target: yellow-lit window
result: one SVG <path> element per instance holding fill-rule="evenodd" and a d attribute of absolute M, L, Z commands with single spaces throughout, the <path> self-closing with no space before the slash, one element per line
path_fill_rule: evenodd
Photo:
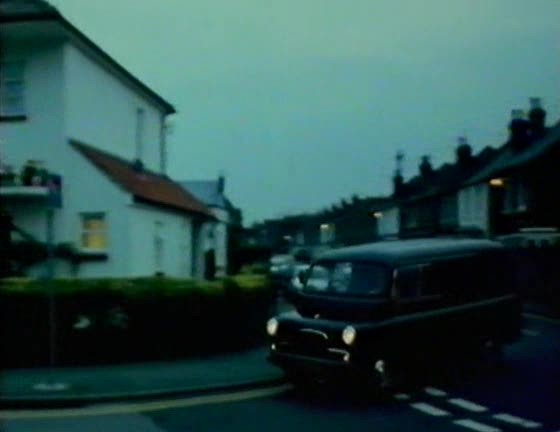
<path fill-rule="evenodd" d="M 81 237 L 81 248 L 88 250 L 106 250 L 107 246 L 107 230 L 105 214 L 103 213 L 85 213 L 81 215 L 82 230 Z"/>

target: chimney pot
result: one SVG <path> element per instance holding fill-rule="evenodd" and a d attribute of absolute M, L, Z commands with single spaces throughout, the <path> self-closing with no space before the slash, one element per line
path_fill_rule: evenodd
<path fill-rule="evenodd" d="M 537 97 L 531 97 L 530 100 L 530 108 L 533 109 L 537 109 L 542 108 L 541 102 L 541 98 Z"/>
<path fill-rule="evenodd" d="M 458 146 L 456 150 L 457 163 L 462 166 L 466 166 L 471 162 L 472 158 L 472 149 L 468 142 L 467 138 L 463 136 L 458 138 Z"/>
<path fill-rule="evenodd" d="M 541 99 L 537 97 L 531 97 L 530 100 L 530 106 L 531 108 L 529 112 L 530 134 L 532 139 L 536 139 L 540 138 L 544 136 L 545 130 L 546 115 L 546 111 L 542 108 Z"/>

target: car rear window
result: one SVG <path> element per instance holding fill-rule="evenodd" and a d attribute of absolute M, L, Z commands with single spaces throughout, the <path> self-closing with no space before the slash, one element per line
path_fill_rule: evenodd
<path fill-rule="evenodd" d="M 322 293 L 331 295 L 374 296 L 379 296 L 387 293 L 389 281 L 389 273 L 386 267 L 373 263 L 339 262 L 322 262 L 314 265 L 310 269 L 305 288 L 305 292 L 316 293 Z"/>

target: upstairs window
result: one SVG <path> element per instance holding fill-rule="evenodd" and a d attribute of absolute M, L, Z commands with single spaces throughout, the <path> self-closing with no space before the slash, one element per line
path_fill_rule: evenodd
<path fill-rule="evenodd" d="M 107 247 L 107 230 L 105 213 L 83 213 L 81 216 L 82 231 L 81 238 L 81 247 L 83 250 L 98 251 L 105 251 Z"/>
<path fill-rule="evenodd" d="M 25 91 L 24 84 L 24 66 L 22 62 L 2 62 L 0 65 L 0 117 L 7 118 L 11 118 L 25 116 L 25 112 L 24 95 Z"/>

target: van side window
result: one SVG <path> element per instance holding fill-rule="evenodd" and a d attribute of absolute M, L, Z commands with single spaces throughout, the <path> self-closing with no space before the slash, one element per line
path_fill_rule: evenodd
<path fill-rule="evenodd" d="M 451 280 L 450 275 L 445 266 L 439 266 L 431 264 L 421 267 L 421 279 L 422 283 L 421 288 L 421 296 L 428 297 L 438 296 L 445 292 L 445 285 Z"/>
<path fill-rule="evenodd" d="M 405 267 L 398 269 L 397 277 L 397 286 L 398 294 L 401 299 L 411 299 L 416 298 L 420 295 L 421 273 L 421 267 Z"/>
<path fill-rule="evenodd" d="M 447 298 L 453 301 L 460 301 L 467 298 L 472 295 L 473 291 L 471 280 L 474 274 L 481 270 L 470 266 L 468 260 L 460 259 L 453 259 L 451 260 L 444 260 L 432 263 L 426 275 L 426 284 L 434 294 L 442 294 Z"/>
<path fill-rule="evenodd" d="M 515 275 L 518 270 L 517 267 L 511 257 L 502 253 L 497 253 L 493 254 L 488 254 L 481 258 L 481 272 L 484 276 L 483 281 L 483 285 L 486 296 L 500 296 L 512 290 L 515 283 Z"/>

